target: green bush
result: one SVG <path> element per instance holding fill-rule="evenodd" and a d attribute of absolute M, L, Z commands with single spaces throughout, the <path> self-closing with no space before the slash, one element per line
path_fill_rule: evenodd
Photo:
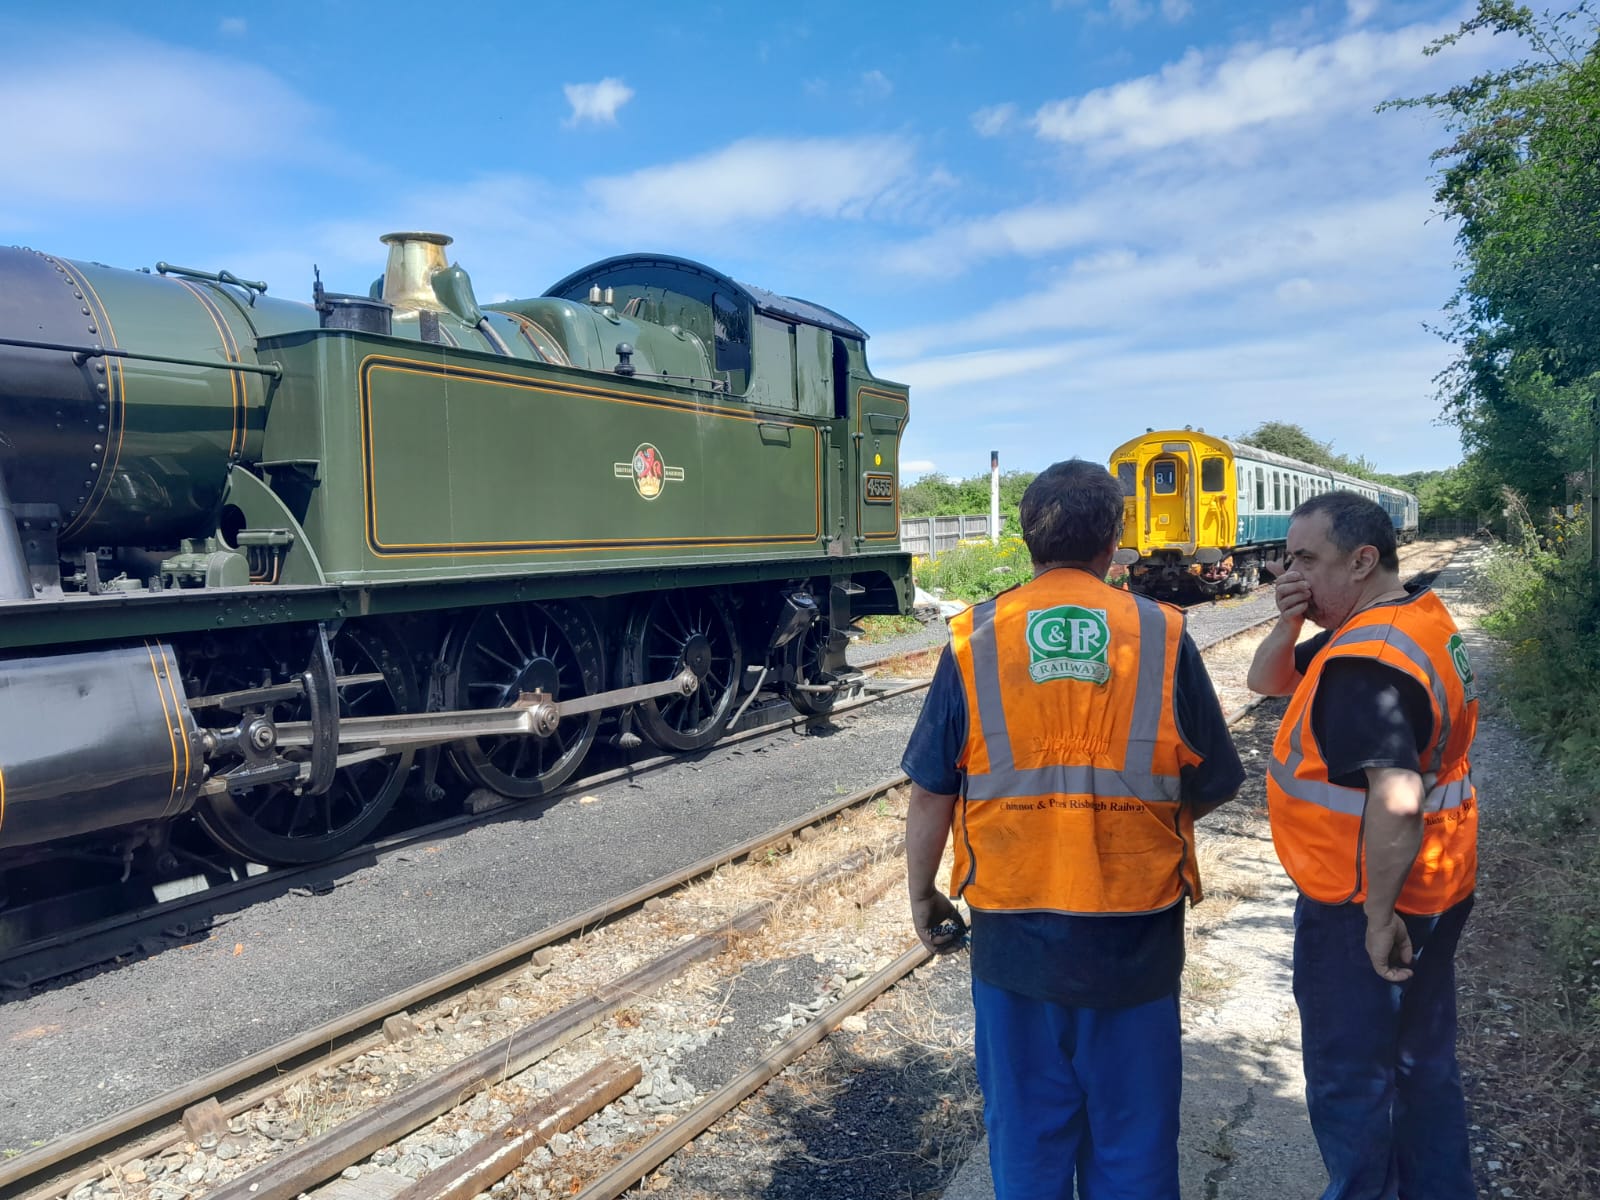
<path fill-rule="evenodd" d="M 1600 845 L 1593 799 L 1600 787 L 1600 598 L 1591 561 L 1587 519 L 1557 520 L 1543 537 L 1524 534 L 1517 545 L 1496 547 L 1478 587 L 1493 607 L 1483 626 L 1504 640 L 1509 651 L 1498 691 L 1524 733 L 1556 762 L 1570 783 L 1558 796 L 1543 798 L 1526 813 L 1531 837 L 1547 846 L 1560 876 L 1570 882 L 1561 903 L 1546 913 L 1550 950 L 1593 1021 L 1600 1021 Z"/>
<path fill-rule="evenodd" d="M 1032 564 L 1026 545 L 1018 538 L 1003 538 L 997 546 L 985 541 L 962 544 L 942 552 L 936 559 L 918 560 L 915 569 L 916 583 L 925 590 L 936 593 L 947 599 L 958 599 L 972 603 L 988 599 L 1003 590 L 1032 578 Z"/>

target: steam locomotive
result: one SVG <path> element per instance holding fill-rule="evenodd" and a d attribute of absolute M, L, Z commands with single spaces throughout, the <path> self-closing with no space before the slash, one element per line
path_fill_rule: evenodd
<path fill-rule="evenodd" d="M 758 689 L 777 689 L 804 713 L 825 713 L 850 681 L 843 648 L 854 619 L 909 609 L 911 560 L 898 546 L 898 450 L 909 392 L 870 373 L 863 330 L 830 309 L 742 284 L 702 264 L 664 255 L 620 255 L 576 271 L 536 298 L 480 307 L 466 271 L 447 261 L 443 234 L 390 233 L 385 272 L 367 295 L 331 294 L 316 280 L 309 305 L 270 297 L 263 282 L 167 264 L 132 272 L 16 248 L 0 249 L 0 872 L 69 850 L 158 868 L 202 836 L 255 863 L 300 863 L 335 855 L 368 838 L 404 791 L 430 802 L 483 787 L 513 799 L 543 796 L 572 776 L 599 735 L 689 752 L 713 743 Z"/>

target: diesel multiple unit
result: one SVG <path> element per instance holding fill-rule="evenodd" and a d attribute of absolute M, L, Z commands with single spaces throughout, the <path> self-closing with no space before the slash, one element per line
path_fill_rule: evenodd
<path fill-rule="evenodd" d="M 1261 563 L 1283 555 L 1291 512 L 1306 498 L 1328 491 L 1350 490 L 1379 502 L 1392 519 L 1398 542 L 1416 538 L 1419 502 L 1409 493 L 1195 430 L 1150 431 L 1119 446 L 1110 457 L 1109 468 L 1119 481 L 1124 495 L 1125 519 L 1120 557 L 1128 560 L 1131 584 L 1137 590 L 1155 595 L 1218 594 L 1245 590 L 1259 583 Z"/>

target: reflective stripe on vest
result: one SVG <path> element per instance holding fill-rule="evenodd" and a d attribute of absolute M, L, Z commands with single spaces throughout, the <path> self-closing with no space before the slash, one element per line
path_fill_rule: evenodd
<path fill-rule="evenodd" d="M 1081 571 L 1050 572 L 952 620 L 952 651 L 968 702 L 969 730 L 960 761 L 964 777 L 956 834 L 955 891 L 976 908 L 996 912 L 1053 912 L 1085 915 L 1159 912 L 1200 889 L 1193 862 L 1192 814 L 1180 804 L 1180 770 L 1200 757 L 1181 742 L 1172 705 L 1182 619 L 1154 601 L 1111 589 Z M 1103 674 L 1045 671 L 1058 662 L 1044 633 L 1053 608 L 1081 608 L 1101 622 Z"/>
<path fill-rule="evenodd" d="M 1366 895 L 1362 844 L 1368 789 L 1333 784 L 1320 748 L 1313 744 L 1312 712 L 1323 669 L 1343 656 L 1383 663 L 1418 680 L 1429 694 L 1435 729 L 1420 757 L 1424 784 L 1422 846 L 1397 902 L 1400 911 L 1421 915 L 1441 912 L 1471 893 L 1476 871 L 1476 797 L 1468 756 L 1477 713 L 1449 647 L 1458 630 L 1437 597 L 1425 592 L 1403 603 L 1360 612 L 1318 652 L 1292 698 L 1276 740 L 1267 780 L 1272 832 L 1282 862 L 1301 892 L 1324 903 L 1356 902 Z"/>
<path fill-rule="evenodd" d="M 987 774 L 970 777 L 965 795 L 970 799 L 982 800 L 1031 795 L 1070 794 L 1127 795 L 1150 801 L 1176 802 L 1179 797 L 1179 776 L 1155 773 L 1151 759 L 1160 734 L 1163 681 L 1166 620 L 1157 602 L 1136 595 L 1142 652 L 1129 736 L 1129 753 L 1121 772 L 1083 765 L 1056 764 L 1017 769 L 1001 697 L 998 656 L 995 645 L 994 599 L 975 607 L 970 643 L 981 724 L 988 749 L 989 767 Z M 1150 746 L 1151 755 L 1133 753 L 1137 746 Z"/>

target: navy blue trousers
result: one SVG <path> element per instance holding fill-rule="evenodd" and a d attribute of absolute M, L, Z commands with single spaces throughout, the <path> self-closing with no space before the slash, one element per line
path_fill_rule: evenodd
<path fill-rule="evenodd" d="M 1471 1173 L 1464 1102 L 1456 1056 L 1455 949 L 1474 900 L 1470 897 L 1438 917 L 1404 917 L 1413 946 L 1412 979 L 1391 985 L 1373 971 L 1364 946 L 1366 918 L 1360 905 L 1325 905 L 1301 896 L 1295 910 L 1294 993 L 1300 1011 L 1307 1101 L 1312 1127 L 1330 1178 L 1322 1200 L 1472 1200 L 1476 1195 Z"/>
<path fill-rule="evenodd" d="M 1101 1009 L 1072 1007 L 1032 999 L 973 978 L 976 1019 L 976 1064 L 982 1090 L 996 1200 L 1073 1200 L 1075 1178 L 1079 1200 L 1179 1200 L 1177 1143 L 1182 1072 L 1177 994 L 1138 1007 Z"/>

